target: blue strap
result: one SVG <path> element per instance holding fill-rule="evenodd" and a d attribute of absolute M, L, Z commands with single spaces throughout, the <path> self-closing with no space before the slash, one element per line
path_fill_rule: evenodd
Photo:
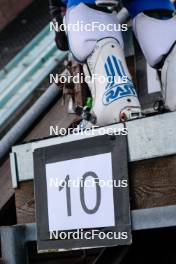
<path fill-rule="evenodd" d="M 175 5 L 169 0 L 123 0 L 123 3 L 124 5 L 128 10 L 129 11 L 132 18 L 134 17 L 141 12 L 149 10 L 162 9 L 174 11 L 176 6 L 176 2 Z M 95 0 L 61 0 L 65 3 L 67 3 L 67 7 L 69 8 L 69 7 L 77 5 L 81 3 L 81 2 L 87 4 L 95 4 Z"/>
<path fill-rule="evenodd" d="M 95 0 L 68 0 L 67 7 L 70 8 L 68 7 L 79 5 L 81 2 L 87 4 L 95 4 Z"/>
<path fill-rule="evenodd" d="M 127 8 L 130 13 L 131 17 L 133 18 L 141 12 L 149 10 L 163 9 L 168 10 L 174 11 L 175 9 L 174 4 L 169 0 L 123 0 L 123 3 L 126 8 Z"/>

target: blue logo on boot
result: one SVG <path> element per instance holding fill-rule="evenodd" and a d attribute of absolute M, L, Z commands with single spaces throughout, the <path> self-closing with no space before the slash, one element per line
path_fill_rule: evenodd
<path fill-rule="evenodd" d="M 124 97 L 131 96 L 137 96 L 134 86 L 130 79 L 127 79 L 127 82 L 118 84 L 116 83 L 115 82 L 116 77 L 120 77 L 122 79 L 127 76 L 126 75 L 122 64 L 122 62 L 113 55 L 112 56 L 108 56 L 107 60 L 104 66 L 107 75 L 107 79 L 111 79 L 113 81 L 110 81 L 107 85 L 105 89 L 106 90 L 103 97 L 103 104 L 106 105 L 110 104 L 114 101 Z"/>

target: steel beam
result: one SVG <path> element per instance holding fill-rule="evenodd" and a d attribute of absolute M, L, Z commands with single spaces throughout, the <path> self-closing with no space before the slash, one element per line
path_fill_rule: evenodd
<path fill-rule="evenodd" d="M 132 230 L 142 230 L 159 228 L 163 228 L 172 227 L 176 226 L 176 205 L 172 205 L 172 206 L 159 207 L 146 209 L 133 210 L 131 211 L 132 223 Z"/>
<path fill-rule="evenodd" d="M 128 130 L 127 138 L 128 142 L 129 162 L 162 157 L 176 154 L 176 135 L 175 130 L 176 116 L 176 112 L 172 112 L 174 113 L 169 113 L 127 122 L 124 124 L 117 124 L 103 128 L 107 131 L 109 129 L 122 129 L 125 125 Z M 38 148 L 60 144 L 92 137 L 101 135 L 102 128 L 95 129 L 93 136 L 91 132 L 87 133 L 78 134 L 61 137 L 55 137 L 21 145 L 13 147 L 11 157 L 11 166 L 13 187 L 16 188 L 18 181 L 30 180 L 34 178 L 33 167 L 33 151 Z"/>
<path fill-rule="evenodd" d="M 6 264 L 26 264 L 25 247 L 26 242 L 33 241 L 37 241 L 37 236 L 36 225 L 34 222 L 33 224 L 19 225 L 7 227 L 1 227 L 0 229 L 1 241 L 1 245 L 2 257 Z M 153 208 L 134 210 L 131 211 L 132 225 L 132 231 L 142 230 L 164 228 L 172 227 L 176 227 L 176 204 L 171 206 L 159 207 Z"/>

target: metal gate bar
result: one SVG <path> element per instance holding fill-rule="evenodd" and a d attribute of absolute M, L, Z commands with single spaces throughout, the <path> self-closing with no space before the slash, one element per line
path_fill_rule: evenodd
<path fill-rule="evenodd" d="M 26 242 L 33 241 L 37 241 L 36 229 L 36 225 L 34 222 L 33 224 L 17 225 L 16 226 L 2 227 L 0 228 L 1 240 L 1 245 L 2 257 L 6 264 L 26 264 L 25 246 Z M 132 224 L 132 231 L 142 230 L 162 228 L 172 227 L 176 227 L 176 205 L 171 205 L 173 206 L 168 206 L 152 208 L 135 210 L 131 210 Z"/>

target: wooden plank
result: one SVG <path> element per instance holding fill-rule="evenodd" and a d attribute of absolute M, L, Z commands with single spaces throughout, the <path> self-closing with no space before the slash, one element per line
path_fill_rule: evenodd
<path fill-rule="evenodd" d="M 169 156 L 158 159 L 154 159 L 137 162 L 131 163 L 129 167 L 130 178 L 131 186 L 131 196 L 132 200 L 131 201 L 132 209 L 152 208 L 161 206 L 172 205 L 176 204 L 176 156 Z"/>
<path fill-rule="evenodd" d="M 176 204 L 176 156 L 171 156 L 158 159 L 147 160 L 138 162 L 130 163 L 129 166 L 130 187 L 131 203 L 131 208 L 134 209 L 152 208 L 155 207 L 171 205 Z M 18 223 L 31 223 L 35 221 L 34 210 L 33 185 L 33 181 L 20 183 L 20 188 L 16 192 L 16 201 L 17 207 Z M 31 196 L 26 195 L 27 192 L 29 192 Z M 28 209 L 26 206 L 28 203 Z M 31 201 L 32 207 L 30 204 Z"/>
<path fill-rule="evenodd" d="M 28 182 L 24 182 L 20 183 L 19 187 L 16 191 L 15 194 L 16 206 L 17 218 L 17 222 L 18 224 L 25 223 L 31 223 L 35 222 L 35 209 L 34 192 L 33 181 L 26 181 Z"/>
<path fill-rule="evenodd" d="M 65 127 L 65 128 L 69 127 L 75 118 L 75 115 L 69 115 L 67 109 L 67 105 L 68 101 L 67 100 L 65 105 L 62 105 L 62 101 L 60 98 L 53 106 L 49 111 L 45 113 L 42 119 L 38 122 L 35 125 L 31 130 L 25 137 L 25 141 L 28 141 L 37 139 L 47 137 L 50 135 L 49 126 L 52 125 L 58 125 L 61 129 L 61 127 Z M 19 184 L 19 188 L 15 191 L 16 202 L 17 222 L 19 224 L 30 223 L 35 222 L 35 209 L 34 194 L 33 181 L 26 181 L 28 182 L 23 182 Z"/>
<path fill-rule="evenodd" d="M 11 198 L 14 193 L 14 190 L 12 189 L 11 176 L 10 165 L 10 161 L 8 157 L 0 166 L 0 210 L 5 206 L 6 202 Z"/>

